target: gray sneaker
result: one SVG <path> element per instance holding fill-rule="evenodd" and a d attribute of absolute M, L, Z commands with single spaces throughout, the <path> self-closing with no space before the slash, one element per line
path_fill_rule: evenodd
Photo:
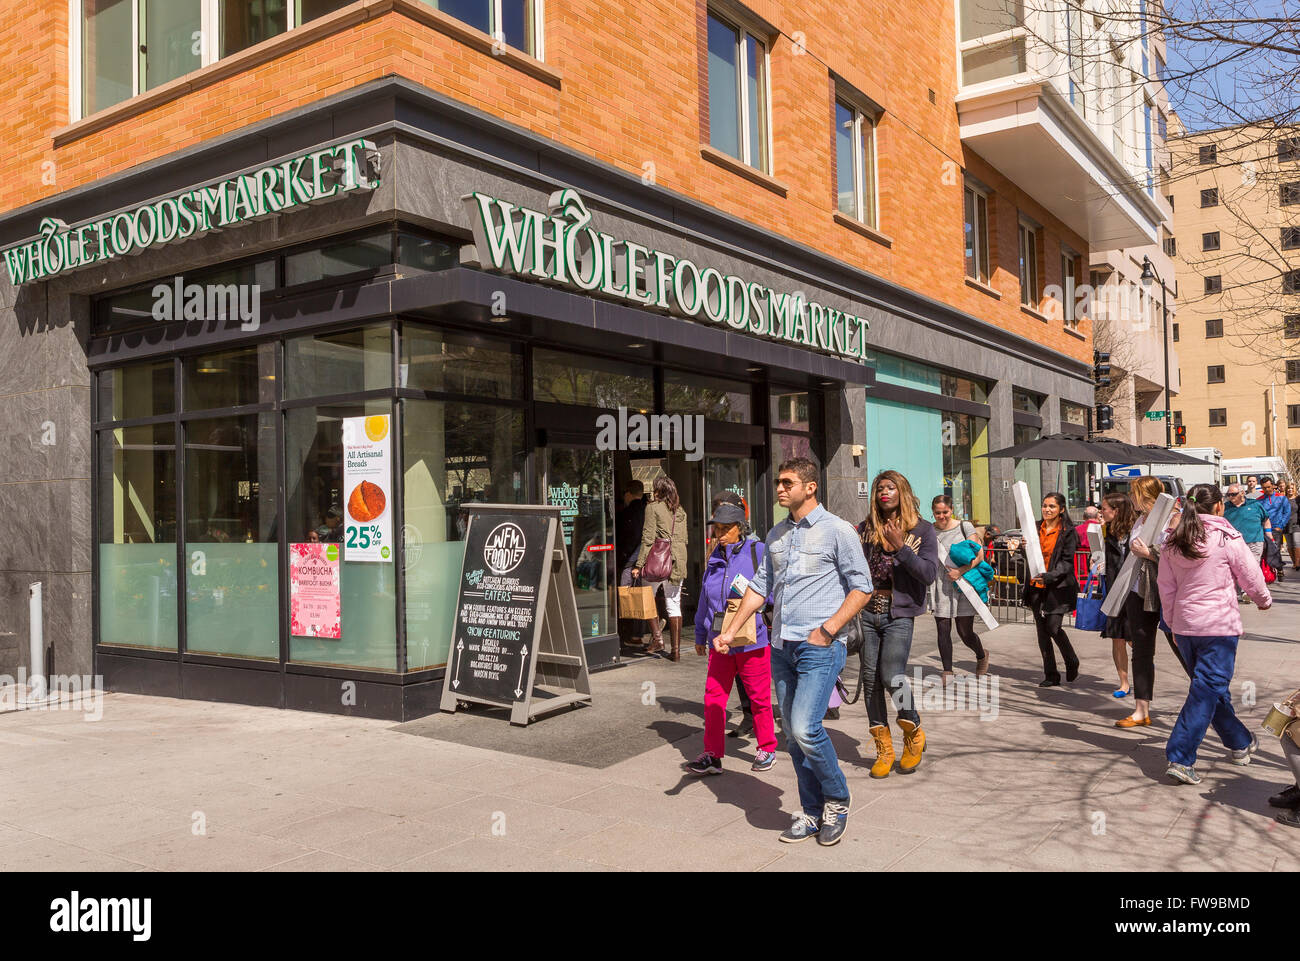
<path fill-rule="evenodd" d="M 851 798 L 841 802 L 828 799 L 824 802 L 821 828 L 818 834 L 818 843 L 823 846 L 830 846 L 838 843 L 847 827 L 847 820 L 851 802 Z"/>
<path fill-rule="evenodd" d="M 1251 735 L 1251 743 L 1244 749 L 1230 751 L 1230 762 L 1236 765 L 1245 766 L 1250 763 L 1250 756 L 1258 751 L 1259 747 L 1259 741 L 1253 733 Z"/>
<path fill-rule="evenodd" d="M 778 837 L 781 842 L 794 843 L 807 840 L 818 835 L 819 822 L 816 818 L 801 811 L 793 817 L 791 826 Z"/>
<path fill-rule="evenodd" d="M 1202 779 L 1195 771 L 1193 767 L 1179 764 L 1171 762 L 1168 766 L 1166 773 L 1169 777 L 1179 782 L 1191 785 L 1197 785 L 1201 783 Z"/>

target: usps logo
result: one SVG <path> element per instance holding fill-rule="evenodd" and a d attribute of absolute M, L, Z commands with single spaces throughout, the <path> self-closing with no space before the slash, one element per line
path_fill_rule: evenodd
<path fill-rule="evenodd" d="M 499 525 L 489 534 L 483 553 L 485 563 L 494 574 L 501 575 L 508 573 L 517 567 L 522 560 L 526 550 L 526 541 L 524 533 L 519 526 L 511 522 L 506 522 Z"/>

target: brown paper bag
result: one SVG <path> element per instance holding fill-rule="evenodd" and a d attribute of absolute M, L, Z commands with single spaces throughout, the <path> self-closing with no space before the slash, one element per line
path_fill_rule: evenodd
<path fill-rule="evenodd" d="M 654 587 L 647 585 L 636 584 L 631 586 L 619 586 L 617 595 L 618 615 L 619 619 L 646 620 L 653 619 L 657 617 Z"/>
<path fill-rule="evenodd" d="M 751 616 L 735 632 L 735 647 L 741 647 L 756 643 L 756 637 L 755 616 Z M 723 622 L 723 632 L 730 628 L 741 603 L 742 598 L 732 598 L 728 600 Z"/>

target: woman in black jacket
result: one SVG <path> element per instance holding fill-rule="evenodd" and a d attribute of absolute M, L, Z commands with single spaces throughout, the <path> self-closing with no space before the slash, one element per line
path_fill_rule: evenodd
<path fill-rule="evenodd" d="M 1138 517 L 1128 496 L 1113 491 L 1103 498 L 1101 509 L 1103 521 L 1104 564 L 1103 583 L 1106 594 L 1111 590 L 1128 554 L 1129 535 Z M 1112 693 L 1115 698 L 1125 698 L 1130 692 L 1128 645 L 1130 638 L 1125 613 L 1122 607 L 1118 616 L 1107 616 L 1101 636 L 1112 640 L 1112 654 L 1121 685 Z"/>
<path fill-rule="evenodd" d="M 1047 493 L 1042 502 L 1042 518 L 1037 526 L 1045 571 L 1042 576 L 1033 578 L 1025 585 L 1021 600 L 1032 611 L 1043 661 L 1045 676 L 1039 687 L 1059 686 L 1061 681 L 1052 646 L 1053 640 L 1060 649 L 1066 668 L 1066 681 L 1073 682 L 1078 676 L 1080 662 L 1062 625 L 1063 616 L 1076 609 L 1079 588 L 1074 566 L 1074 557 L 1078 547 L 1078 536 L 1065 514 L 1065 501 L 1062 493 Z"/>
<path fill-rule="evenodd" d="M 873 592 L 858 618 L 864 634 L 861 656 L 862 682 L 877 759 L 869 774 L 877 779 L 887 776 L 893 768 L 895 757 L 888 719 L 885 695 L 886 688 L 897 710 L 899 727 L 904 732 L 904 747 L 898 759 L 899 773 L 911 773 L 919 765 L 926 742 L 906 674 L 916 616 L 925 612 L 928 589 L 939 571 L 937 538 L 933 526 L 921 518 L 919 504 L 906 478 L 894 470 L 885 470 L 873 480 L 871 509 L 858 529 L 871 574 Z"/>

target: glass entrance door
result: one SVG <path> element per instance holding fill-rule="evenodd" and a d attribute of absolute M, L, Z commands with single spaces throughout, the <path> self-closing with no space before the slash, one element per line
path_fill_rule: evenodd
<path fill-rule="evenodd" d="M 614 593 L 617 582 L 614 542 L 614 483 L 613 460 L 610 452 L 571 447 L 553 446 L 539 450 L 544 504 L 561 507 L 562 530 L 574 583 L 580 627 L 585 638 L 615 634 Z"/>
<path fill-rule="evenodd" d="M 754 503 L 754 461 L 748 458 L 722 457 L 707 457 L 705 461 L 704 478 L 704 510 L 708 511 L 715 497 L 726 490 L 741 496 L 746 506 L 747 517 L 756 534 L 761 537 L 765 534 L 766 527 L 756 513 Z M 710 514 L 704 513 L 703 517 L 706 521 Z"/>

